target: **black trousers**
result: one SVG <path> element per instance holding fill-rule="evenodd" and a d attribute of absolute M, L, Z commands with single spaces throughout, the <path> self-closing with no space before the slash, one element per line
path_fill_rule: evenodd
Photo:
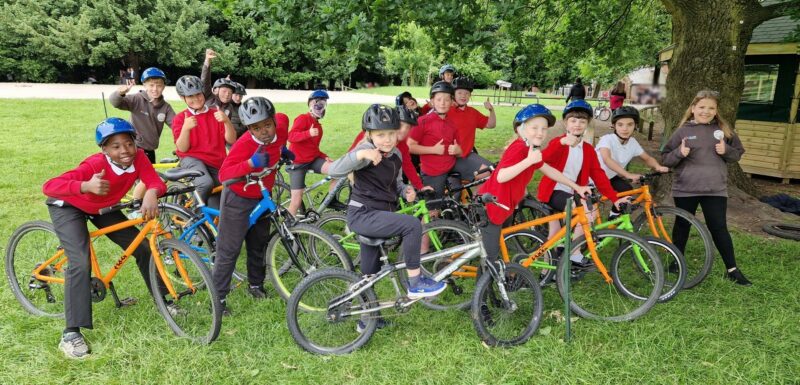
<path fill-rule="evenodd" d="M 727 203 L 727 197 L 717 196 L 694 196 L 690 197 L 674 197 L 675 206 L 685 210 L 694 215 L 699 205 L 702 209 L 706 224 L 711 234 L 714 243 L 722 258 L 727 269 L 736 268 L 735 254 L 732 239 L 728 230 L 726 221 Z M 673 230 L 672 239 L 674 244 L 679 250 L 684 251 L 687 243 L 690 229 L 690 225 L 687 221 L 677 218 Z"/>
<path fill-rule="evenodd" d="M 219 231 L 217 238 L 217 253 L 212 274 L 214 284 L 222 299 L 230 292 L 232 276 L 242 247 L 242 242 L 246 243 L 248 281 L 251 286 L 262 286 L 266 276 L 266 266 L 265 253 L 269 238 L 270 221 L 265 217 L 260 218 L 253 226 L 249 228 L 249 216 L 253 209 L 261 200 L 242 197 L 225 187 L 221 199 L 222 203 L 218 227 Z"/>
<path fill-rule="evenodd" d="M 390 238 L 396 236 L 402 236 L 402 252 L 408 269 L 415 269 L 420 267 L 420 250 L 422 231 L 422 226 L 419 219 L 409 215 L 399 214 L 389 211 L 372 209 L 365 206 L 357 207 L 352 203 L 359 203 L 351 201 L 347 211 L 347 222 L 350 229 L 359 235 L 377 238 Z M 363 274 L 376 274 L 380 269 L 379 247 L 360 244 L 360 256 L 361 270 Z"/>
<path fill-rule="evenodd" d="M 89 247 L 90 241 L 88 228 L 86 224 L 87 218 L 98 228 L 107 227 L 128 220 L 126 216 L 118 211 L 103 215 L 90 216 L 81 210 L 70 205 L 60 206 L 47 205 L 55 231 L 68 258 L 68 265 L 65 272 L 65 290 L 64 297 L 66 328 L 93 328 L 90 278 L 91 274 L 90 253 Z M 144 241 L 133 253 L 137 265 L 151 294 L 153 293 L 148 276 L 151 253 L 147 245 Z M 114 243 L 126 250 L 140 231 L 135 227 L 130 227 L 106 234 Z M 161 293 L 166 292 L 162 284 Z"/>

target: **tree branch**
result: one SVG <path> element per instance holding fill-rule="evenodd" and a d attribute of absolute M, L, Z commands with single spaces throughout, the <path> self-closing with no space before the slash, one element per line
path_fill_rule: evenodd
<path fill-rule="evenodd" d="M 591 48 L 595 47 L 602 41 L 607 37 L 612 28 L 620 22 L 625 20 L 630 12 L 632 5 L 635 0 L 630 0 L 626 6 L 621 14 L 611 23 L 601 35 L 590 47 Z"/>
<path fill-rule="evenodd" d="M 753 19 L 757 25 L 765 21 L 782 16 L 788 15 L 792 9 L 794 10 L 800 7 L 800 0 L 790 0 L 765 6 L 760 6 L 758 10 L 756 11 Z"/>

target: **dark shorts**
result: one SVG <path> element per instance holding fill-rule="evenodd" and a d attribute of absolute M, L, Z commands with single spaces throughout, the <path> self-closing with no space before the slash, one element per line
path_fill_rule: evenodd
<path fill-rule="evenodd" d="M 452 171 L 458 172 L 461 176 L 461 180 L 473 181 L 475 177 L 475 173 L 479 171 L 484 165 L 488 166 L 493 164 L 476 153 L 472 152 L 466 158 L 458 158 Z"/>
<path fill-rule="evenodd" d="M 143 150 L 151 164 L 155 164 L 156 162 L 156 155 L 155 150 L 147 150 L 143 149 Z"/>
<path fill-rule="evenodd" d="M 547 204 L 556 212 L 563 212 L 565 208 L 567 203 L 572 201 L 573 194 L 560 190 L 554 190 Z"/>
<path fill-rule="evenodd" d="M 293 164 L 287 167 L 286 170 L 290 178 L 290 189 L 294 190 L 303 189 L 306 187 L 305 180 L 305 176 L 308 171 L 312 171 L 318 174 L 321 174 L 321 167 L 325 164 L 326 160 L 322 158 L 316 158 L 313 162 L 298 164 Z"/>
<path fill-rule="evenodd" d="M 433 199 L 439 199 L 443 197 L 444 193 L 445 186 L 448 178 L 449 173 L 445 173 L 437 176 L 429 176 L 423 173 L 421 176 L 422 180 L 424 186 L 430 186 L 433 190 Z M 441 207 L 441 202 L 433 202 L 428 205 L 428 209 L 437 209 Z"/>
<path fill-rule="evenodd" d="M 628 180 L 618 175 L 610 179 L 610 182 L 614 190 L 619 193 L 629 191 L 633 189 L 632 185 L 630 184 Z"/>

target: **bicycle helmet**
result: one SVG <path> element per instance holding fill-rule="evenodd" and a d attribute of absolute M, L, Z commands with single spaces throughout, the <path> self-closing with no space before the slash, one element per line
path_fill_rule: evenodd
<path fill-rule="evenodd" d="M 411 93 L 407 91 L 405 91 L 397 96 L 395 101 L 397 107 L 404 105 L 403 99 L 408 98 L 413 98 Z"/>
<path fill-rule="evenodd" d="M 637 126 L 640 120 L 639 111 L 635 107 L 631 106 L 623 106 L 614 110 L 612 117 L 612 124 L 615 124 L 619 119 L 624 118 L 632 118 Z"/>
<path fill-rule="evenodd" d="M 274 117 L 276 112 L 272 103 L 264 97 L 257 96 L 249 98 L 240 105 L 238 111 L 242 124 L 249 125 Z"/>
<path fill-rule="evenodd" d="M 540 104 L 530 104 L 521 109 L 515 116 L 513 121 L 513 125 L 514 131 L 521 125 L 528 120 L 533 118 L 539 116 L 546 118 L 548 123 L 548 127 L 552 127 L 555 123 L 556 119 L 549 109 L 544 106 Z"/>
<path fill-rule="evenodd" d="M 243 96 L 247 95 L 245 86 L 240 83 L 236 82 L 232 82 L 235 88 L 234 94 L 237 94 Z"/>
<path fill-rule="evenodd" d="M 372 104 L 365 112 L 362 119 L 362 128 L 364 131 L 383 130 L 398 130 L 400 120 L 397 110 L 384 105 L 376 104 Z"/>
<path fill-rule="evenodd" d="M 466 77 L 458 77 L 453 80 L 452 85 L 454 89 L 455 90 L 462 89 L 467 90 L 471 93 L 474 89 L 474 85 L 472 81 L 468 78 Z"/>
<path fill-rule="evenodd" d="M 589 103 L 582 99 L 578 99 L 570 102 L 563 110 L 562 119 L 565 119 L 568 113 L 574 111 L 585 111 L 589 116 L 590 121 L 593 114 L 593 109 Z"/>
<path fill-rule="evenodd" d="M 445 73 L 449 71 L 454 73 L 456 72 L 455 67 L 450 64 L 444 64 L 439 70 L 439 77 L 442 78 Z"/>
<path fill-rule="evenodd" d="M 310 94 L 307 101 L 310 101 L 316 99 L 321 99 L 325 100 L 329 99 L 329 96 L 325 89 L 317 89 Z"/>
<path fill-rule="evenodd" d="M 399 121 L 407 123 L 412 126 L 416 126 L 418 124 L 417 119 L 418 118 L 417 113 L 411 110 L 404 106 L 400 106 L 396 108 L 398 113 Z"/>
<path fill-rule="evenodd" d="M 447 93 L 454 97 L 455 91 L 453 87 L 450 83 L 443 81 L 438 81 L 431 86 L 430 93 L 430 98 L 433 98 L 436 93 Z"/>
<path fill-rule="evenodd" d="M 111 117 L 104 120 L 97 125 L 95 134 L 96 144 L 99 146 L 103 146 L 108 138 L 114 135 L 122 133 L 129 133 L 134 139 L 136 136 L 135 128 L 125 119 L 115 117 Z"/>
<path fill-rule="evenodd" d="M 227 87 L 233 91 L 237 90 L 236 89 L 234 82 L 226 78 L 222 78 L 218 79 L 214 82 L 213 87 L 215 89 L 221 87 Z"/>
<path fill-rule="evenodd" d="M 149 67 L 142 72 L 140 79 L 141 83 L 143 83 L 147 80 L 151 78 L 159 78 L 163 79 L 165 84 L 167 83 L 167 79 L 165 73 L 161 70 L 155 67 Z"/>
<path fill-rule="evenodd" d="M 203 88 L 202 81 L 197 76 L 191 75 L 183 75 L 176 83 L 176 91 L 179 96 L 190 96 L 202 93 Z"/>

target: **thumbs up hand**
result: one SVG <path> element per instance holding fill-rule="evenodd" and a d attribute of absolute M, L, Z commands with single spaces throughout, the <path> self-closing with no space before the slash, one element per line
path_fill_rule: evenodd
<path fill-rule="evenodd" d="M 105 172 L 105 168 L 98 173 L 93 174 L 92 178 L 88 181 L 83 182 L 81 185 L 81 193 L 90 193 L 102 196 L 106 195 L 109 191 L 110 185 L 108 181 L 103 179 Z"/>
<path fill-rule="evenodd" d="M 443 140 L 441 140 L 438 142 L 433 146 L 434 154 L 441 154 L 441 155 L 445 154 L 445 147 L 443 143 Z"/>
<path fill-rule="evenodd" d="M 182 130 L 190 130 L 197 126 L 197 121 L 196 117 L 191 115 L 188 112 L 184 114 L 184 122 L 182 128 Z"/>
<path fill-rule="evenodd" d="M 724 140 L 724 137 L 722 137 L 718 143 L 715 146 L 716 153 L 720 155 L 724 155 L 726 151 L 726 144 Z"/>
<path fill-rule="evenodd" d="M 690 152 L 690 148 L 686 146 L 686 138 L 683 138 L 681 142 L 680 151 L 680 152 L 684 158 L 688 156 Z"/>
<path fill-rule="evenodd" d="M 453 143 L 453 144 L 448 147 L 448 154 L 453 156 L 457 156 L 460 157 L 462 152 L 462 149 L 455 139 Z"/>

